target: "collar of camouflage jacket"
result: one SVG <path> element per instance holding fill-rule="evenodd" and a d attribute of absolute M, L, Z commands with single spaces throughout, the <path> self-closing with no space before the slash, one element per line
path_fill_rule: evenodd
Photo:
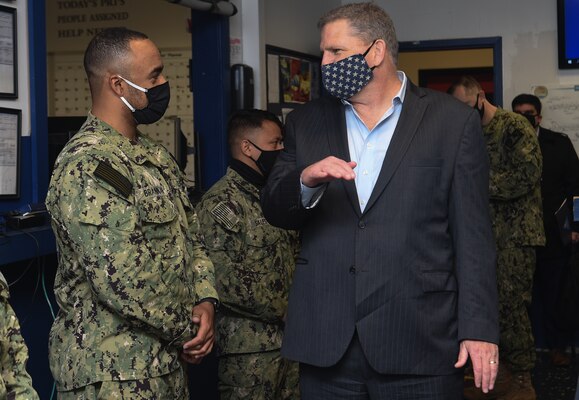
<path fill-rule="evenodd" d="M 85 125 L 95 127 L 94 131 L 103 134 L 112 144 L 120 149 L 122 153 L 126 155 L 130 159 L 137 164 L 141 165 L 147 161 L 158 167 L 167 167 L 166 158 L 162 156 L 160 146 L 154 144 L 150 138 L 138 131 L 138 141 L 134 143 L 112 127 L 89 112 L 89 116 Z"/>
<path fill-rule="evenodd" d="M 259 190 L 265 186 L 266 180 L 263 175 L 262 175 L 243 162 L 233 158 L 230 162 L 230 168 L 236 172 L 246 181 L 254 186 Z"/>

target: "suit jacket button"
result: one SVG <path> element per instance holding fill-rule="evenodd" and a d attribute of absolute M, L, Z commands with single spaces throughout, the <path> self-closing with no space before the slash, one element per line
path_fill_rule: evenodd
<path fill-rule="evenodd" d="M 362 219 L 360 222 L 359 220 L 358 227 L 361 229 L 365 229 L 366 225 L 364 221 Z"/>
<path fill-rule="evenodd" d="M 352 275 L 356 273 L 356 269 L 355 266 L 352 265 L 349 269 L 349 273 L 352 274 Z"/>

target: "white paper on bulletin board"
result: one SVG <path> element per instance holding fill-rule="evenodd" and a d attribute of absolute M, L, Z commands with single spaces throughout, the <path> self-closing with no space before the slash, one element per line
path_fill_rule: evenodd
<path fill-rule="evenodd" d="M 539 97 L 542 103 L 542 114 L 543 118 L 541 124 L 543 127 L 556 131 L 566 133 L 573 143 L 576 151 L 579 155 L 579 85 L 570 85 L 540 85 L 532 86 L 532 93 Z"/>

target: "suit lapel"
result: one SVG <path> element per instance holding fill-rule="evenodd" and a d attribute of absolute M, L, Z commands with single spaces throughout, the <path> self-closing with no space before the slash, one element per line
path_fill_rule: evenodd
<path fill-rule="evenodd" d="M 369 211 L 386 187 L 391 179 L 408 149 L 414 137 L 422 119 L 428 103 L 420 98 L 425 95 L 408 80 L 405 98 L 400 117 L 394 132 L 383 163 L 381 171 L 364 212 L 365 213 Z"/>
<path fill-rule="evenodd" d="M 324 113 L 327 128 L 330 151 L 332 155 L 343 160 L 349 161 L 351 160 L 348 143 L 344 106 L 339 100 L 333 100 L 326 103 L 326 109 Z M 357 193 L 354 181 L 348 181 L 340 180 L 354 209 L 359 217 L 362 213 L 359 205 Z"/>

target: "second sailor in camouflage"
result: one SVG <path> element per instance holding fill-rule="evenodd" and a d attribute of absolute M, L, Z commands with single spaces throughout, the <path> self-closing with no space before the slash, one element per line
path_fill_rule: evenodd
<path fill-rule="evenodd" d="M 259 200 L 259 191 L 278 151 L 282 148 L 282 134 L 281 125 L 275 116 L 264 111 L 252 110 L 237 113 L 229 121 L 229 138 L 232 160 L 225 176 L 216 183 L 203 197 L 197 208 L 204 244 L 215 267 L 217 289 L 220 299 L 221 308 L 217 316 L 217 343 L 219 350 L 219 390 L 221 399 L 234 399 L 245 398 L 254 400 L 267 399 L 298 399 L 297 364 L 281 358 L 279 350 L 281 346 L 289 290 L 297 248 L 297 233 L 274 227 L 267 222 L 262 213 Z"/>
<path fill-rule="evenodd" d="M 501 364 L 495 394 L 501 398 L 515 398 L 535 399 L 536 395 L 530 379 L 530 372 L 534 365 L 535 358 L 534 341 L 527 309 L 530 304 L 535 263 L 535 247 L 545 245 L 545 237 L 542 219 L 542 203 L 540 189 L 540 182 L 542 167 L 542 157 L 537 136 L 533 128 L 525 118 L 517 114 L 503 110 L 488 101 L 480 84 L 472 77 L 464 76 L 449 88 L 449 93 L 477 110 L 480 115 L 490 163 L 489 200 L 492 225 L 497 248 L 497 280 L 499 299 L 499 317 L 500 339 L 499 348 Z M 464 394 L 466 399 L 480 399 L 480 392 L 468 387 Z M 507 379 L 507 371 L 512 373 L 515 379 Z"/>
<path fill-rule="evenodd" d="M 542 205 L 540 189 L 540 180 L 542 168 L 542 158 L 537 137 L 531 125 L 520 115 L 498 108 L 490 122 L 483 128 L 490 160 L 490 185 L 489 189 L 491 218 L 497 246 L 497 276 L 499 299 L 499 320 L 501 336 L 501 356 L 514 371 L 529 371 L 533 368 L 535 360 L 534 340 L 527 308 L 531 303 L 532 282 L 535 266 L 535 247 L 545 245 L 544 229 L 542 221 Z"/>

